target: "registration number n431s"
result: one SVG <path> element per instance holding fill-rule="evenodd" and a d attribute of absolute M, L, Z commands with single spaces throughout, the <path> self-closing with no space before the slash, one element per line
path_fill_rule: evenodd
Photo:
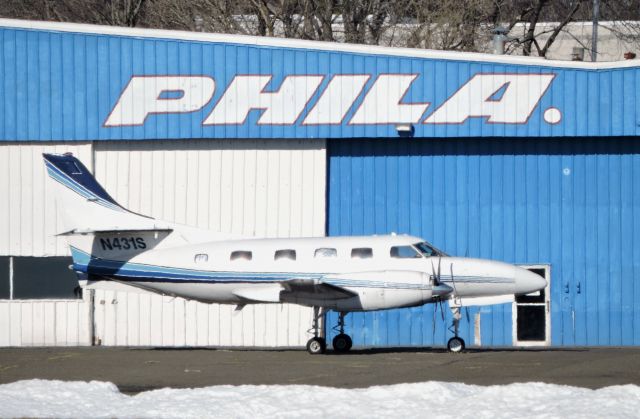
<path fill-rule="evenodd" d="M 141 249 L 146 249 L 147 247 L 144 238 L 140 237 L 118 237 L 114 238 L 100 238 L 100 244 L 103 250 L 118 250 Z"/>

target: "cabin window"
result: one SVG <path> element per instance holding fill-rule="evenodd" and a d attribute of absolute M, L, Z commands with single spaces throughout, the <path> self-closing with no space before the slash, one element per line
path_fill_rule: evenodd
<path fill-rule="evenodd" d="M 208 261 L 208 254 L 200 253 L 202 254 L 196 254 L 194 258 L 195 263 L 204 263 Z"/>
<path fill-rule="evenodd" d="M 232 261 L 236 261 L 240 260 L 249 261 L 252 259 L 252 251 L 239 250 L 231 252 L 230 259 Z"/>
<path fill-rule="evenodd" d="M 372 258 L 373 254 L 373 252 L 371 248 L 353 248 L 351 252 L 351 257 L 354 258 L 359 259 Z"/>
<path fill-rule="evenodd" d="M 411 246 L 394 246 L 390 248 L 390 257 L 395 258 L 419 258 L 422 256 Z"/>
<path fill-rule="evenodd" d="M 315 250 L 314 255 L 315 258 L 326 258 L 337 257 L 337 252 L 335 248 L 319 248 Z"/>
<path fill-rule="evenodd" d="M 274 255 L 274 260 L 296 260 L 296 251 L 292 249 L 280 249 L 282 250 L 277 250 Z"/>

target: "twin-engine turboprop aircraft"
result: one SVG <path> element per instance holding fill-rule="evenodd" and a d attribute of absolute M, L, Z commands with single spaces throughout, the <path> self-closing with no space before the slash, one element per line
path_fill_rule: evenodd
<path fill-rule="evenodd" d="M 306 345 L 311 354 L 325 353 L 326 343 L 320 333 L 319 320 L 323 310 L 336 310 L 339 314 L 339 333 L 332 341 L 335 352 L 345 352 L 351 349 L 352 340 L 344 331 L 344 317 L 348 312 L 388 309 L 448 301 L 453 313 L 453 336 L 448 343 L 449 351 L 463 351 L 465 343 L 458 335 L 460 307 L 512 301 L 514 295 L 534 292 L 547 286 L 543 278 L 523 268 L 496 261 L 448 256 L 418 237 L 399 235 L 349 237 L 287 238 L 248 238 L 201 230 L 158 220 L 131 212 L 121 206 L 106 192 L 78 159 L 69 153 L 62 155 L 44 154 L 46 168 L 57 189 L 55 196 L 73 258 L 73 267 L 83 284 L 104 280 L 116 281 L 158 293 L 211 303 L 235 304 L 240 310 L 245 304 L 264 303 L 294 303 L 314 308 L 313 336 Z"/>

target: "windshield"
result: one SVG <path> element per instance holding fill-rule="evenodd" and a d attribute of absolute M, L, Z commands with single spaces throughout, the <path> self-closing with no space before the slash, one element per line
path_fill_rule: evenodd
<path fill-rule="evenodd" d="M 428 243 L 426 242 L 419 242 L 421 243 L 414 244 L 414 247 L 420 251 L 420 253 L 426 257 L 437 256 L 447 256 L 445 253 L 439 250 Z"/>

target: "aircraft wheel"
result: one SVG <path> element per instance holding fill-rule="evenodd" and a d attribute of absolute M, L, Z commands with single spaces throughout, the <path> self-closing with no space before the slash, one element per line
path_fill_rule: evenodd
<path fill-rule="evenodd" d="M 310 339 L 307 343 L 306 347 L 308 352 L 313 355 L 325 353 L 326 349 L 326 342 L 324 338 L 319 337 L 315 337 Z"/>
<path fill-rule="evenodd" d="M 452 337 L 448 342 L 447 346 L 449 351 L 455 353 L 462 352 L 465 348 L 465 344 L 464 340 L 458 337 Z"/>
<path fill-rule="evenodd" d="M 352 340 L 349 335 L 345 334 L 339 334 L 333 338 L 333 347 L 336 352 L 342 353 L 347 352 L 351 349 L 352 345 Z"/>

